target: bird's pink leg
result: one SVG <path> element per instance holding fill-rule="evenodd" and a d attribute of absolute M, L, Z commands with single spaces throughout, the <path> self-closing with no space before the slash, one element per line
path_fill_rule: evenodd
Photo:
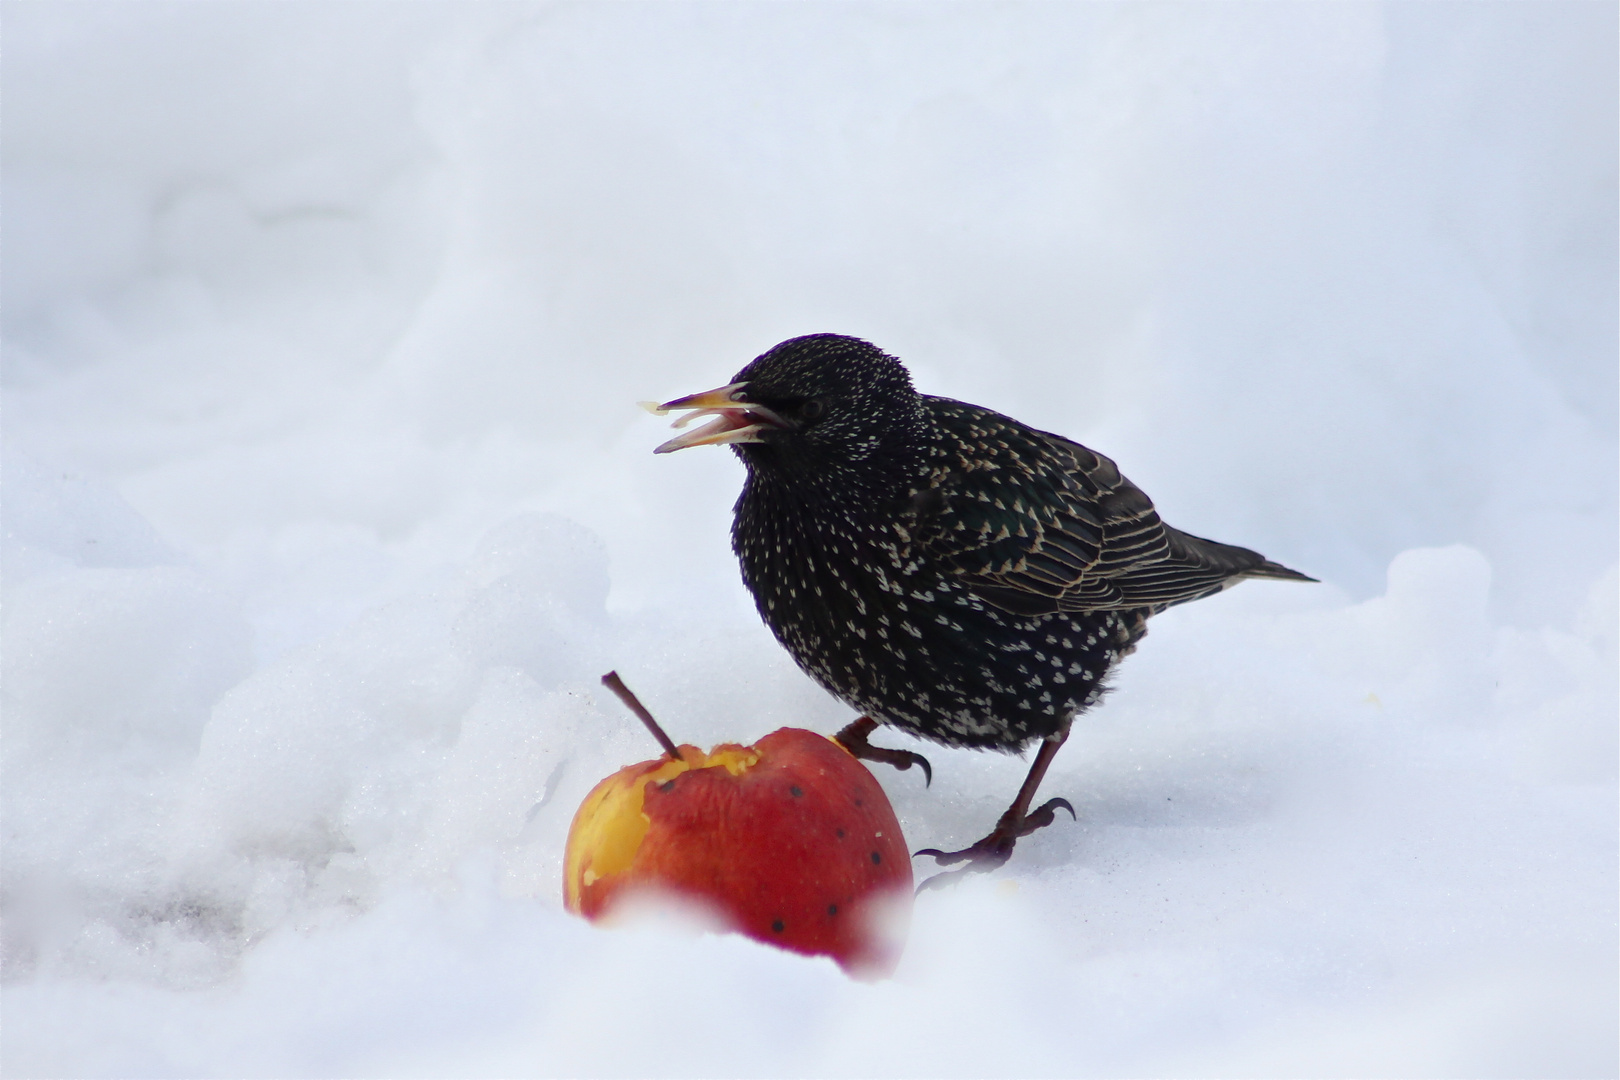
<path fill-rule="evenodd" d="M 1069 734 L 1066 727 L 1062 732 L 1043 741 L 1029 772 L 1012 804 L 987 836 L 967 848 L 951 852 L 925 848 L 914 854 L 932 856 L 943 866 L 965 861 L 969 864 L 961 869 L 933 876 L 925 880 L 917 891 L 938 886 L 963 874 L 997 869 L 1008 860 L 1018 839 L 1052 823 L 1057 809 L 1064 809 L 1077 819 L 1074 809 L 1065 798 L 1052 798 L 1031 813 L 1029 807 L 1052 761 Z"/>
<path fill-rule="evenodd" d="M 925 774 L 925 786 L 931 786 L 931 765 L 922 755 L 909 751 L 874 747 L 867 741 L 867 737 L 879 724 L 867 716 L 862 716 L 837 733 L 832 738 L 858 759 L 881 762 L 892 765 L 901 771 L 907 770 L 914 764 L 919 765 Z"/>

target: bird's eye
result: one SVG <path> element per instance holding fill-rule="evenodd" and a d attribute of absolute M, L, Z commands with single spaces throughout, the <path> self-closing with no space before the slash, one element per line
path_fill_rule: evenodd
<path fill-rule="evenodd" d="M 818 420 L 823 416 L 825 409 L 824 402 L 818 398 L 808 398 L 801 404 L 798 411 L 801 418 L 806 421 L 811 422 Z"/>

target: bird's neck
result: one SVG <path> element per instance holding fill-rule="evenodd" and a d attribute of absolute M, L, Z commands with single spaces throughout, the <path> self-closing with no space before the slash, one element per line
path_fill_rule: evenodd
<path fill-rule="evenodd" d="M 812 463 L 796 463 L 797 467 L 786 467 L 769 459 L 747 458 L 748 474 L 738 508 L 751 504 L 761 512 L 774 516 L 837 521 L 845 525 L 885 523 L 892 517 L 892 508 L 914 491 L 926 473 L 925 440 L 900 439 L 859 460 L 841 460 Z"/>

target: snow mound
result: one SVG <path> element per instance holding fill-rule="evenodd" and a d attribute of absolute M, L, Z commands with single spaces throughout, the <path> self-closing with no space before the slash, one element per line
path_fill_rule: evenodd
<path fill-rule="evenodd" d="M 0 966 L 5 1075 L 1615 1075 L 1618 764 L 1614 10 L 1601 5 L 1031 6 L 21 5 L 6 7 L 5 223 Z M 683 742 L 750 741 L 784 724 L 831 732 L 851 719 L 772 642 L 739 583 L 725 532 L 741 469 L 722 451 L 651 457 L 663 430 L 632 405 L 716 386 L 778 339 L 819 329 L 861 334 L 907 359 L 921 388 L 996 407 L 1111 454 L 1178 527 L 1259 549 L 1325 583 L 1257 582 L 1164 614 L 1059 755 L 1045 785 L 1080 814 L 1026 839 L 1003 872 L 921 897 L 902 968 L 884 984 L 667 917 L 601 931 L 562 912 L 559 863 L 570 814 L 596 780 L 657 750 L 597 679 L 615 668 Z M 914 848 L 971 843 L 1007 805 L 1027 766 L 1015 757 L 946 750 L 881 733 L 931 756 L 936 780 L 878 770 Z"/>

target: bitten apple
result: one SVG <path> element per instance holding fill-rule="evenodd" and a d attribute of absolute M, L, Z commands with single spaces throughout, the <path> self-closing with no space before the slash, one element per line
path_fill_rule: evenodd
<path fill-rule="evenodd" d="M 713 908 L 729 926 L 755 939 L 805 954 L 826 954 L 857 974 L 886 974 L 898 960 L 898 944 L 874 924 L 875 906 L 910 903 L 913 881 L 908 850 L 888 798 L 866 768 L 835 741 L 804 729 L 782 728 L 750 746 L 722 744 L 705 754 L 693 745 L 678 747 L 679 761 L 667 756 L 625 767 L 595 786 L 581 805 L 570 828 L 565 857 L 565 902 L 568 909 L 595 921 L 637 889 L 658 889 L 697 900 Z"/>

